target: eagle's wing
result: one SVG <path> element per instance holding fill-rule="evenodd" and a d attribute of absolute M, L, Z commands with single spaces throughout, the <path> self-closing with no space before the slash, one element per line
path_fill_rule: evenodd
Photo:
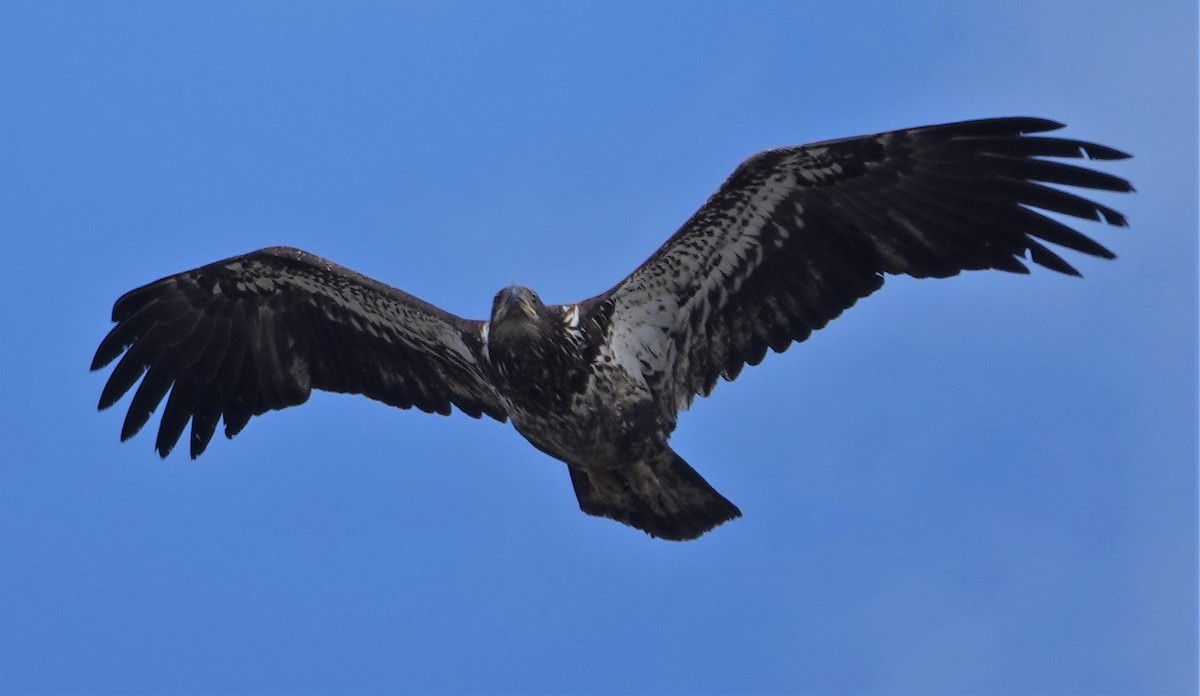
<path fill-rule="evenodd" d="M 106 383 L 98 408 L 109 408 L 142 377 L 130 405 L 121 434 L 122 441 L 137 433 L 170 389 L 156 441 L 156 450 L 165 458 L 191 419 L 190 453 L 193 458 L 205 450 L 222 416 L 228 438 L 239 432 L 253 415 L 304 403 L 313 389 L 362 394 L 393 406 L 449 414 L 452 404 L 473 417 L 507 418 L 503 406 L 480 365 L 481 323 L 460 319 L 407 294 L 308 253 L 290 248 L 269 248 L 171 276 L 124 294 L 113 306 L 114 327 L 99 346 L 90 369 L 100 369 L 125 352 Z"/>
<path fill-rule="evenodd" d="M 1076 270 L 1042 244 L 1047 242 L 1108 259 L 1114 254 L 1086 236 L 1035 209 L 1124 226 L 1125 217 L 1110 208 L 1046 184 L 1131 192 L 1130 183 L 1114 176 L 1043 158 L 1123 159 L 1129 155 L 1104 146 L 1060 138 L 1025 135 L 1060 128 L 1062 124 L 1033 118 L 1006 118 L 932 126 L 763 152 L 746 160 L 688 222 L 631 275 L 608 292 L 589 301 L 592 310 L 610 312 L 610 349 L 630 367 L 647 375 L 665 409 L 686 408 L 695 394 L 708 395 L 720 376 L 732 381 L 745 364 L 758 364 L 769 348 L 779 352 L 825 325 L 858 300 L 881 288 L 885 274 L 948 278 L 964 270 L 993 268 L 1028 273 L 1019 256 L 1056 271 L 1077 275 Z"/>

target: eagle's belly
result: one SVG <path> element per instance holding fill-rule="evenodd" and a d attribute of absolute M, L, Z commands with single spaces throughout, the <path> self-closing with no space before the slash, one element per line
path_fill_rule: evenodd
<path fill-rule="evenodd" d="M 617 468 L 639 460 L 662 445 L 670 431 L 659 422 L 652 394 L 644 382 L 628 374 L 619 367 L 598 362 L 589 366 L 587 378 L 579 388 L 554 394 L 554 398 L 546 398 L 546 383 L 540 384 L 540 398 L 528 398 L 518 389 L 504 395 L 508 402 L 510 417 L 516 429 L 537 448 L 561 460 L 582 467 Z"/>
<path fill-rule="evenodd" d="M 654 393 L 643 377 L 612 353 L 597 313 L 580 318 L 578 307 L 550 310 L 543 306 L 530 314 L 521 305 L 492 320 L 485 335 L 487 360 L 493 383 L 515 428 L 539 450 L 579 468 L 618 468 L 643 459 L 646 455 L 661 450 L 673 425 L 673 418 L 661 418 Z"/>

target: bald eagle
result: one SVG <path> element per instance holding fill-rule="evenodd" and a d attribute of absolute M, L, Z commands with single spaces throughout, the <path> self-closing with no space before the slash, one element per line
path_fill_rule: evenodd
<path fill-rule="evenodd" d="M 566 464 L 581 509 L 669 540 L 690 540 L 742 514 L 667 445 L 680 411 L 771 351 L 782 352 L 881 287 L 887 274 L 942 278 L 978 268 L 1029 273 L 1022 259 L 1061 273 L 1079 274 L 1045 243 L 1098 257 L 1114 258 L 1104 246 L 1041 211 L 1125 226 L 1120 212 L 1052 185 L 1121 192 L 1134 190 L 1125 179 L 1060 161 L 1064 159 L 1118 160 L 1128 154 L 1089 142 L 1039 135 L 1063 125 L 1035 118 L 1001 118 L 929 126 L 762 152 L 744 161 L 702 207 L 641 266 L 605 293 L 573 304 L 547 305 L 528 287 L 506 287 L 495 296 L 488 321 L 464 320 L 422 300 L 296 248 L 272 247 L 167 277 L 126 293 L 113 305 L 114 326 L 99 345 L 90 369 L 98 370 L 122 355 L 100 395 L 99 409 L 109 408 L 139 381 L 121 430 L 122 441 L 138 433 L 169 391 L 154 447 L 165 458 L 190 422 L 190 456 L 202 454 L 221 420 L 230 439 L 256 415 L 304 403 L 313 389 L 360 394 L 398 408 L 508 420 L 534 447 Z"/>

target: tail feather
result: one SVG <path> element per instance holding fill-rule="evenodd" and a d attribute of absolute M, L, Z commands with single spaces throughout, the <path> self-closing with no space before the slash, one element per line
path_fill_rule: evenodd
<path fill-rule="evenodd" d="M 695 539 L 724 522 L 741 516 L 740 510 L 716 491 L 678 455 L 667 447 L 655 456 L 619 469 L 594 470 L 569 466 L 571 479 L 582 511 L 590 515 L 607 517 L 641 530 L 653 537 L 676 541 Z"/>

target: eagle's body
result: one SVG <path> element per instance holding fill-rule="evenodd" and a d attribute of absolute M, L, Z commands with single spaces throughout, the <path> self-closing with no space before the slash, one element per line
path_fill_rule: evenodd
<path fill-rule="evenodd" d="M 613 467 L 632 453 L 629 448 L 652 435 L 652 419 L 633 420 L 630 405 L 636 404 L 640 412 L 651 397 L 647 386 L 596 349 L 603 345 L 606 328 L 590 318 L 580 323 L 577 308 L 547 308 L 531 290 L 515 287 L 512 301 L 504 299 L 508 289 L 496 298 L 498 306 L 509 301 L 508 309 L 500 307 L 486 327 L 484 354 L 495 385 L 515 428 L 541 450 L 565 462 L 594 463 L 600 467 Z M 625 443 L 626 436 L 636 431 L 635 443 Z"/>
<path fill-rule="evenodd" d="M 539 450 L 566 463 L 581 507 L 667 539 L 691 539 L 741 513 L 667 446 L 679 412 L 717 383 L 806 337 L 883 284 L 885 273 L 944 278 L 972 268 L 1028 272 L 1018 256 L 1063 273 L 1076 272 L 1041 241 L 1111 259 L 1104 246 L 1034 209 L 1125 225 L 1119 212 L 1043 183 L 1118 191 L 1133 190 L 1123 179 L 1045 158 L 1121 159 L 1125 153 L 1087 142 L 1027 135 L 1061 126 L 1039 119 L 995 119 L 928 127 L 765 152 L 746 160 L 698 212 L 648 260 L 609 291 L 577 304 L 547 306 L 529 288 L 507 287 L 496 296 L 489 321 L 464 320 L 393 288 L 299 250 L 274 247 L 177 274 L 125 294 L 113 308 L 115 326 L 99 347 L 91 368 L 97 369 L 124 353 L 100 397 L 104 409 L 142 379 L 130 405 L 121 439 L 136 434 L 170 390 L 155 446 L 164 458 L 191 421 L 191 456 L 203 453 L 221 419 L 230 438 L 255 415 L 305 402 L 313 388 L 360 394 L 397 406 L 446 414 L 453 406 L 470 415 L 507 420 Z"/>
<path fill-rule="evenodd" d="M 600 302 L 585 306 L 546 307 L 531 289 L 510 287 L 497 295 L 490 323 L 485 325 L 483 353 L 495 386 L 516 429 L 538 449 L 568 464 L 576 494 L 585 513 L 608 516 L 669 539 L 693 538 L 722 522 L 740 515 L 740 511 L 713 489 L 668 447 L 667 440 L 676 425 L 676 409 L 665 407 L 649 380 L 653 377 L 634 356 L 624 352 L 610 334 L 612 303 Z"/>

